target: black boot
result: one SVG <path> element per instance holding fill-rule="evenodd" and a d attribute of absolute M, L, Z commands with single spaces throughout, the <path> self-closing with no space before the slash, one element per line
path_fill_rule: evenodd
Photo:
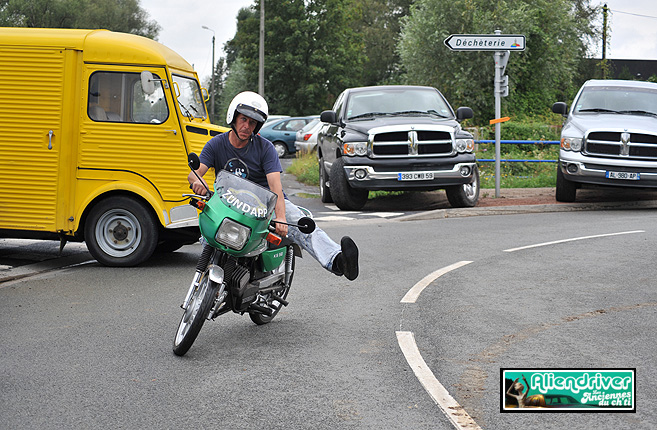
<path fill-rule="evenodd" d="M 353 240 L 350 237 L 346 236 L 341 239 L 341 251 L 335 258 L 333 264 L 333 272 L 337 274 L 342 274 L 348 279 L 352 281 L 357 278 L 359 273 L 358 256 L 358 249 Z"/>

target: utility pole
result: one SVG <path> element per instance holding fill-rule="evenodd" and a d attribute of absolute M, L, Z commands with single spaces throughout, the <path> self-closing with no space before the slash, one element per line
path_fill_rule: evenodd
<path fill-rule="evenodd" d="M 265 96 L 264 91 L 264 61 L 265 33 L 265 0 L 260 0 L 260 28 L 259 33 L 260 37 L 259 48 L 259 69 L 258 90 L 259 94 L 263 97 Z"/>
<path fill-rule="evenodd" d="M 605 3 L 602 8 L 603 14 L 603 22 L 602 45 L 602 60 L 606 60 L 606 52 L 607 40 L 608 8 L 606 3 Z"/>
<path fill-rule="evenodd" d="M 202 26 L 202 28 L 213 32 L 212 43 L 212 66 L 211 85 L 210 104 L 211 102 L 210 111 L 210 121 L 214 124 L 215 114 L 215 105 L 214 100 L 215 92 L 214 88 L 215 76 L 215 32 L 211 29 L 206 26 Z"/>

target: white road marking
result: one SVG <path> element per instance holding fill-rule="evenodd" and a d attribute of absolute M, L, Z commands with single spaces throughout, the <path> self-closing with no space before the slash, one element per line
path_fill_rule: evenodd
<path fill-rule="evenodd" d="M 396 333 L 399 345 L 409 365 L 415 374 L 418 380 L 456 429 L 481 429 L 463 408 L 449 393 L 441 383 L 436 378 L 431 370 L 423 359 L 415 341 L 414 334 L 410 332 L 397 331 Z"/>
<path fill-rule="evenodd" d="M 451 265 L 435 271 L 432 273 L 426 276 L 412 287 L 401 300 L 401 303 L 415 303 L 417 299 L 423 290 L 432 282 L 439 277 L 451 271 L 466 265 L 473 262 L 471 261 L 461 261 Z"/>
<path fill-rule="evenodd" d="M 366 212 L 361 215 L 369 216 L 373 216 L 377 217 L 386 218 L 404 215 L 404 213 L 386 212 Z"/>
<path fill-rule="evenodd" d="M 640 233 L 644 233 L 644 230 L 635 230 L 637 231 L 632 231 L 613 233 L 588 236 L 572 238 L 542 243 L 520 247 L 504 250 L 504 252 L 511 252 L 544 246 L 575 241 L 595 238 L 606 237 L 621 235 Z"/>
<path fill-rule="evenodd" d="M 316 221 L 349 221 L 354 220 L 356 219 L 352 217 L 340 216 L 333 215 L 329 216 L 325 216 L 315 217 L 313 219 Z"/>

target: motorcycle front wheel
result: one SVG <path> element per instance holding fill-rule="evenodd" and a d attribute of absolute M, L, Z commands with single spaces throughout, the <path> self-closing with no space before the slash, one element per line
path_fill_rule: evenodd
<path fill-rule="evenodd" d="M 209 273 L 207 269 L 200 279 L 197 286 L 191 296 L 189 304 L 185 310 L 180 322 L 174 340 L 173 353 L 179 356 L 183 356 L 191 347 L 199 333 L 212 308 L 217 292 L 219 285 L 209 279 Z"/>

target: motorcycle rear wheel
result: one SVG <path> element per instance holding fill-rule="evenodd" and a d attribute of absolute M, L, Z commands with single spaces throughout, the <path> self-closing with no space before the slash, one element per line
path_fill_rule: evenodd
<path fill-rule="evenodd" d="M 180 321 L 174 340 L 173 350 L 174 354 L 181 356 L 185 355 L 192 345 L 199 333 L 212 308 L 217 292 L 219 285 L 209 279 L 209 272 L 206 270 L 199 281 L 198 285 L 193 292 L 189 303 Z"/>
<path fill-rule="evenodd" d="M 278 313 L 284 305 L 280 302 L 272 297 L 271 293 L 264 295 L 270 308 L 274 309 L 272 315 L 267 315 L 254 312 L 248 314 L 253 322 L 258 325 L 263 325 L 269 323 Z M 295 267 L 295 260 L 294 247 L 289 246 L 287 252 L 291 254 L 291 270 L 287 278 L 287 282 L 282 284 L 284 285 L 283 289 L 276 292 L 277 295 L 283 299 L 287 299 L 293 278 Z"/>

